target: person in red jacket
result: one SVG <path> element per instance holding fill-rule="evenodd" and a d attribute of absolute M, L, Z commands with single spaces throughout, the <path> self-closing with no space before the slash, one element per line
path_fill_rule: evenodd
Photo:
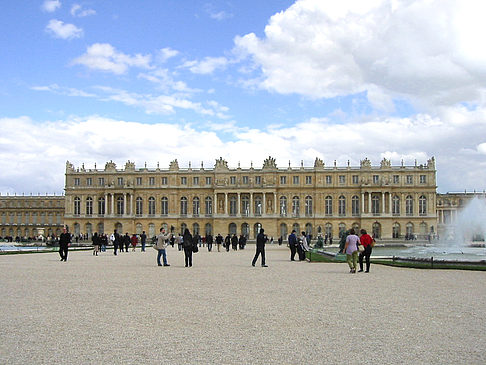
<path fill-rule="evenodd" d="M 135 251 L 138 240 L 137 236 L 135 235 L 137 234 L 133 234 L 131 238 L 131 242 L 133 249 L 132 247 L 132 251 Z"/>
<path fill-rule="evenodd" d="M 361 235 L 360 237 L 360 241 L 364 248 L 364 251 L 359 253 L 359 257 L 358 257 L 360 269 L 358 272 L 363 272 L 363 257 L 365 258 L 366 262 L 366 273 L 369 273 L 370 265 L 370 256 L 372 252 L 372 247 L 374 246 L 375 240 L 369 235 L 368 235 L 366 230 L 365 229 L 361 229 L 360 231 Z"/>

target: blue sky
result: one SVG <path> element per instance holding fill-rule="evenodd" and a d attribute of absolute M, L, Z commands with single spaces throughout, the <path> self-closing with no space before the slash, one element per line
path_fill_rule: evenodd
<path fill-rule="evenodd" d="M 377 166 L 384 157 L 396 164 L 424 164 L 435 155 L 438 171 L 438 192 L 486 189 L 486 55 L 482 39 L 486 26 L 480 16 L 486 7 L 477 1 L 342 0 L 254 1 L 89 1 L 41 0 L 37 1 L 9 1 L 3 4 L 0 25 L 0 128 L 0 168 L 10 173 L 0 175 L 0 193 L 63 192 L 65 160 L 92 168 L 113 159 L 121 168 L 128 159 L 140 166 L 166 166 L 176 157 L 182 167 L 203 163 L 210 168 L 221 155 L 233 166 L 260 166 L 268 155 L 276 157 L 278 167 L 295 166 L 312 166 L 316 156 L 328 164 L 345 165 L 349 159 L 354 166 L 367 157 Z"/>

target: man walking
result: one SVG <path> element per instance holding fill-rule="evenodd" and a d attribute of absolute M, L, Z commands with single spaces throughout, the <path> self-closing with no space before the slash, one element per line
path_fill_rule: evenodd
<path fill-rule="evenodd" d="M 257 235 L 256 246 L 256 253 L 254 257 L 252 262 L 252 266 L 255 266 L 255 264 L 257 260 L 259 255 L 261 254 L 261 266 L 264 267 L 268 267 L 265 263 L 265 244 L 268 239 L 266 235 L 264 235 L 264 230 L 265 229 L 261 228 L 259 234 Z"/>
<path fill-rule="evenodd" d="M 61 259 L 60 261 L 67 261 L 68 251 L 68 247 L 71 242 L 71 236 L 69 232 L 68 232 L 66 228 L 63 228 L 63 233 L 61 233 L 59 241 L 60 249 L 59 247 L 59 252 Z"/>
<path fill-rule="evenodd" d="M 294 230 L 293 229 L 291 233 L 288 237 L 288 241 L 291 253 L 290 259 L 291 261 L 295 261 L 296 248 L 297 244 L 297 238 L 295 234 L 297 232 Z"/>
<path fill-rule="evenodd" d="M 209 252 L 211 252 L 212 248 L 213 240 L 213 238 L 211 234 L 209 234 L 206 236 L 206 240 L 208 251 Z"/>
<path fill-rule="evenodd" d="M 147 237 L 145 232 L 144 230 L 140 237 L 141 238 L 142 252 L 145 252 L 146 240 Z"/>
<path fill-rule="evenodd" d="M 158 253 L 157 258 L 157 262 L 158 266 L 162 266 L 161 262 L 160 261 L 161 255 L 163 258 L 163 266 L 171 266 L 167 262 L 166 252 L 167 242 L 170 238 L 171 234 L 166 234 L 164 228 L 160 228 L 160 233 L 157 237 L 157 249 Z"/>

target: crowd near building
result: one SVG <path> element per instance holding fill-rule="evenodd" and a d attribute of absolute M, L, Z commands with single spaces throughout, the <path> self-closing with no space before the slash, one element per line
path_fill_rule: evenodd
<path fill-rule="evenodd" d="M 223 158 L 217 159 L 214 166 L 180 167 L 177 160 L 172 161 L 168 168 L 137 168 L 133 162 L 128 161 L 123 168 L 118 168 L 113 161 L 107 162 L 103 169 L 78 167 L 66 162 L 65 196 L 0 196 L 0 236 L 31 238 L 42 234 L 46 236 L 59 236 L 64 225 L 77 237 L 90 238 L 93 233 L 125 232 L 140 234 L 145 231 L 149 237 L 155 236 L 160 227 L 173 228 L 179 233 L 188 227 L 193 234 L 205 235 L 228 234 L 245 235 L 252 241 L 263 226 L 269 237 L 286 237 L 294 229 L 298 232 L 304 231 L 313 238 L 320 234 L 338 238 L 345 230 L 364 228 L 378 239 L 387 240 L 417 238 L 422 239 L 439 234 L 445 225 L 452 223 L 457 212 L 474 194 L 437 194 L 435 161 L 433 157 L 423 164 L 393 166 L 385 157 L 377 167 L 367 159 L 362 160 L 359 166 L 326 165 L 317 157 L 312 167 L 300 166 L 277 167 L 275 159 L 269 156 L 260 168 L 229 167 Z"/>

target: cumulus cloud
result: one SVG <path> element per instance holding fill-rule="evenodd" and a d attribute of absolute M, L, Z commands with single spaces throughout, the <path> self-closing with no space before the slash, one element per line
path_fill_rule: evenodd
<path fill-rule="evenodd" d="M 106 43 L 96 43 L 88 47 L 86 53 L 77 58 L 72 61 L 73 65 L 79 64 L 93 70 L 103 71 L 113 73 L 118 75 L 126 73 L 130 67 L 135 67 L 147 69 L 151 69 L 151 55 L 146 55 L 136 54 L 132 56 L 118 51 L 111 45 Z"/>
<path fill-rule="evenodd" d="M 61 2 L 58 0 L 45 0 L 42 5 L 42 10 L 50 13 L 55 11 L 59 8 L 61 7 Z"/>
<path fill-rule="evenodd" d="M 172 159 L 177 158 L 184 167 L 192 160 L 194 166 L 200 161 L 204 161 L 206 167 L 213 167 L 215 158 L 222 156 L 234 167 L 239 161 L 243 167 L 261 166 L 264 159 L 270 155 L 276 158 L 278 167 L 285 168 L 290 160 L 293 167 L 300 166 L 300 159 L 304 160 L 305 166 L 312 166 L 316 156 L 322 158 L 328 167 L 333 166 L 333 161 L 337 160 L 338 166 L 346 166 L 348 159 L 352 166 L 359 166 L 359 161 L 367 157 L 377 166 L 384 157 L 392 159 L 393 165 L 400 165 L 403 158 L 405 165 L 425 164 L 432 155 L 437 159 L 438 192 L 482 190 L 486 179 L 486 164 L 484 160 L 486 127 L 486 109 L 471 110 L 461 107 L 442 107 L 438 117 L 422 114 L 407 118 L 395 118 L 375 117 L 347 124 L 336 124 L 324 118 L 313 118 L 291 127 L 274 126 L 263 129 L 241 128 L 233 121 L 220 124 L 214 123 L 208 129 L 198 128 L 185 124 L 147 124 L 109 119 L 94 116 L 87 118 L 73 118 L 53 122 L 39 123 L 25 117 L 0 119 L 3 133 L 0 137 L 0 169 L 11 173 L 0 175 L 0 188 L 4 192 L 15 187 L 16 192 L 30 191 L 32 186 L 43 191 L 62 191 L 65 159 L 79 165 L 83 162 L 100 166 L 106 161 L 113 160 L 121 165 L 129 159 L 134 160 L 140 167 L 146 160 L 149 166 L 155 167 L 157 161 L 161 161 L 161 167 L 167 166 Z M 135 149 L 119 149 L 120 142 L 145 141 Z M 124 102 L 140 103 L 137 96 L 117 94 L 119 98 L 125 98 Z M 161 144 L 159 136 L 170 136 Z M 219 136 L 222 131 L 226 134 L 224 139 Z M 175 107 L 171 101 L 168 108 Z"/>
<path fill-rule="evenodd" d="M 224 57 L 205 57 L 202 61 L 189 61 L 185 62 L 182 66 L 184 68 L 188 68 L 192 73 L 199 74 L 209 74 L 213 73 L 217 69 L 224 69 L 229 63 L 228 59 Z"/>
<path fill-rule="evenodd" d="M 75 3 L 77 4 L 73 4 L 70 11 L 71 15 L 75 17 L 84 17 L 97 14 L 96 13 L 96 11 L 92 9 L 84 9 L 82 5 Z"/>
<path fill-rule="evenodd" d="M 486 12 L 486 3 L 474 1 L 433 0 L 429 1 L 387 0 L 360 1 L 352 0 L 298 0 L 293 6 L 272 16 L 265 30 L 265 36 L 261 38 L 252 33 L 235 38 L 235 54 L 248 56 L 260 69 L 260 79 L 258 83 L 261 88 L 285 94 L 295 93 L 312 98 L 326 98 L 366 92 L 376 108 L 390 109 L 392 98 L 405 98 L 423 106 L 448 105 L 465 101 L 480 103 L 486 80 L 486 52 L 482 46 L 486 25 L 481 15 Z"/>
<path fill-rule="evenodd" d="M 159 51 L 158 58 L 162 63 L 166 62 L 167 60 L 176 56 L 179 54 L 179 51 L 172 49 L 169 47 L 165 47 Z"/>
<path fill-rule="evenodd" d="M 62 21 L 55 19 L 51 19 L 46 27 L 46 31 L 55 37 L 63 39 L 68 39 L 79 38 L 83 36 L 83 29 L 79 28 L 72 24 L 65 23 Z"/>

